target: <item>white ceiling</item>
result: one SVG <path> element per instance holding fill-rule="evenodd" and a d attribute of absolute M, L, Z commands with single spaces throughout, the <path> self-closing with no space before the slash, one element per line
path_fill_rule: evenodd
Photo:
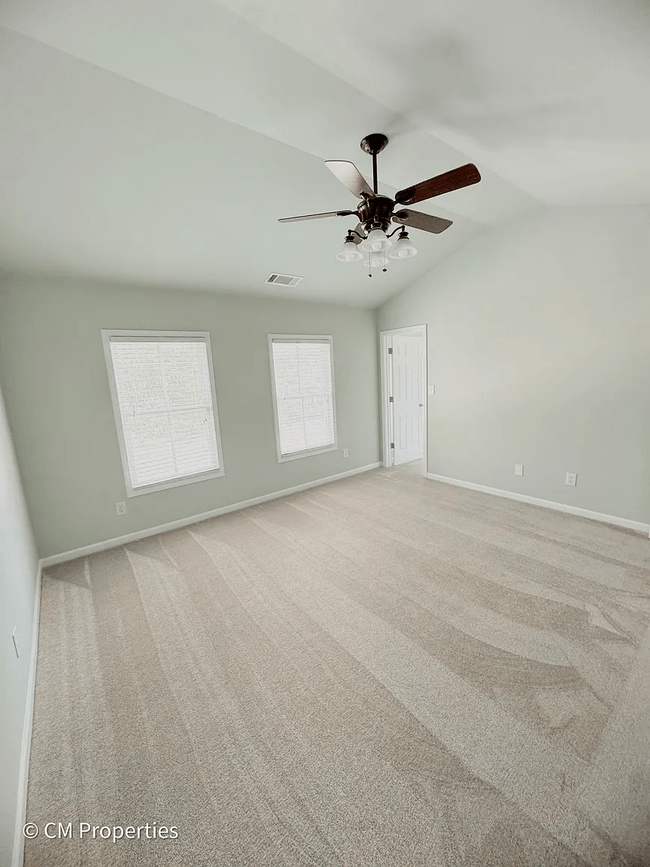
<path fill-rule="evenodd" d="M 4 0 L 0 13 L 0 195 L 0 266 L 30 271 L 211 290 L 275 295 L 376 306 L 488 227 L 547 204 L 650 202 L 650 113 L 647 109 L 650 75 L 650 6 L 634 0 L 440 0 L 435 4 L 390 4 L 385 0 L 329 0 L 328 5 L 300 0 L 157 0 Z M 383 191 L 390 192 L 471 160 L 481 168 L 482 183 L 416 206 L 455 221 L 443 236 L 412 232 L 421 254 L 369 279 L 359 264 L 341 264 L 334 257 L 352 218 L 279 225 L 277 216 L 353 207 L 355 200 L 322 165 L 323 158 L 352 159 L 368 176 L 371 160 L 357 148 L 361 136 L 373 131 L 385 131 L 392 140 L 379 159 Z M 305 278 L 294 290 L 261 285 L 271 270 L 301 275 Z"/>

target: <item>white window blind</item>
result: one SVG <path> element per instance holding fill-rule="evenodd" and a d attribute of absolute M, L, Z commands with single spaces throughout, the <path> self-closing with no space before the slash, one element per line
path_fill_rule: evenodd
<path fill-rule="evenodd" d="M 117 334 L 108 337 L 118 424 L 121 428 L 122 453 L 132 490 L 219 470 L 220 465 L 211 369 L 206 337 L 126 336 Z"/>
<path fill-rule="evenodd" d="M 271 339 L 271 350 L 280 458 L 335 447 L 335 429 L 332 368 L 332 346 L 330 338 L 304 339 L 287 337 Z"/>

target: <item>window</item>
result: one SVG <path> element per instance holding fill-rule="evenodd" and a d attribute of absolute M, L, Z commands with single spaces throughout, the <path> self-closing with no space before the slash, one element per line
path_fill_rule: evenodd
<path fill-rule="evenodd" d="M 328 336 L 309 336 L 269 335 L 269 341 L 278 455 L 280 462 L 333 450 L 337 448 L 336 439 L 332 352 L 332 338 Z"/>
<path fill-rule="evenodd" d="M 209 334 L 202 332 L 155 332 L 102 330 L 111 393 L 128 496 L 132 496 L 217 476 L 223 474 Z"/>

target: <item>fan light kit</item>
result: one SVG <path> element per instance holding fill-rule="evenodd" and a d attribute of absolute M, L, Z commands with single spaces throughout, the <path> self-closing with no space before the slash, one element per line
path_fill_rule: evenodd
<path fill-rule="evenodd" d="M 359 221 L 355 229 L 349 229 L 337 258 L 341 262 L 363 262 L 368 268 L 381 267 L 383 271 L 387 270 L 388 258 L 397 260 L 411 258 L 418 253 L 404 226 L 438 234 L 451 226 L 451 221 L 399 206 L 412 204 L 477 183 L 482 177 L 474 164 L 468 164 L 399 191 L 394 199 L 378 194 L 377 167 L 377 156 L 387 145 L 388 139 L 384 134 L 376 133 L 365 137 L 360 144 L 362 150 L 373 157 L 373 187 L 371 188 L 354 164 L 343 160 L 327 160 L 324 165 L 360 200 L 357 210 L 344 210 L 281 218 L 278 222 L 292 222 L 336 216 L 356 216 Z M 391 221 L 401 226 L 389 233 Z"/>

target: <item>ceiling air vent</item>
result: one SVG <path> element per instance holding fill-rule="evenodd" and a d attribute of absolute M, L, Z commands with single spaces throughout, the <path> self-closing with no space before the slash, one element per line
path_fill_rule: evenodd
<path fill-rule="evenodd" d="M 303 278 L 300 276 L 295 276 L 282 274 L 272 273 L 268 277 L 264 282 L 265 284 L 280 285 L 288 287 L 292 287 L 298 284 Z"/>

